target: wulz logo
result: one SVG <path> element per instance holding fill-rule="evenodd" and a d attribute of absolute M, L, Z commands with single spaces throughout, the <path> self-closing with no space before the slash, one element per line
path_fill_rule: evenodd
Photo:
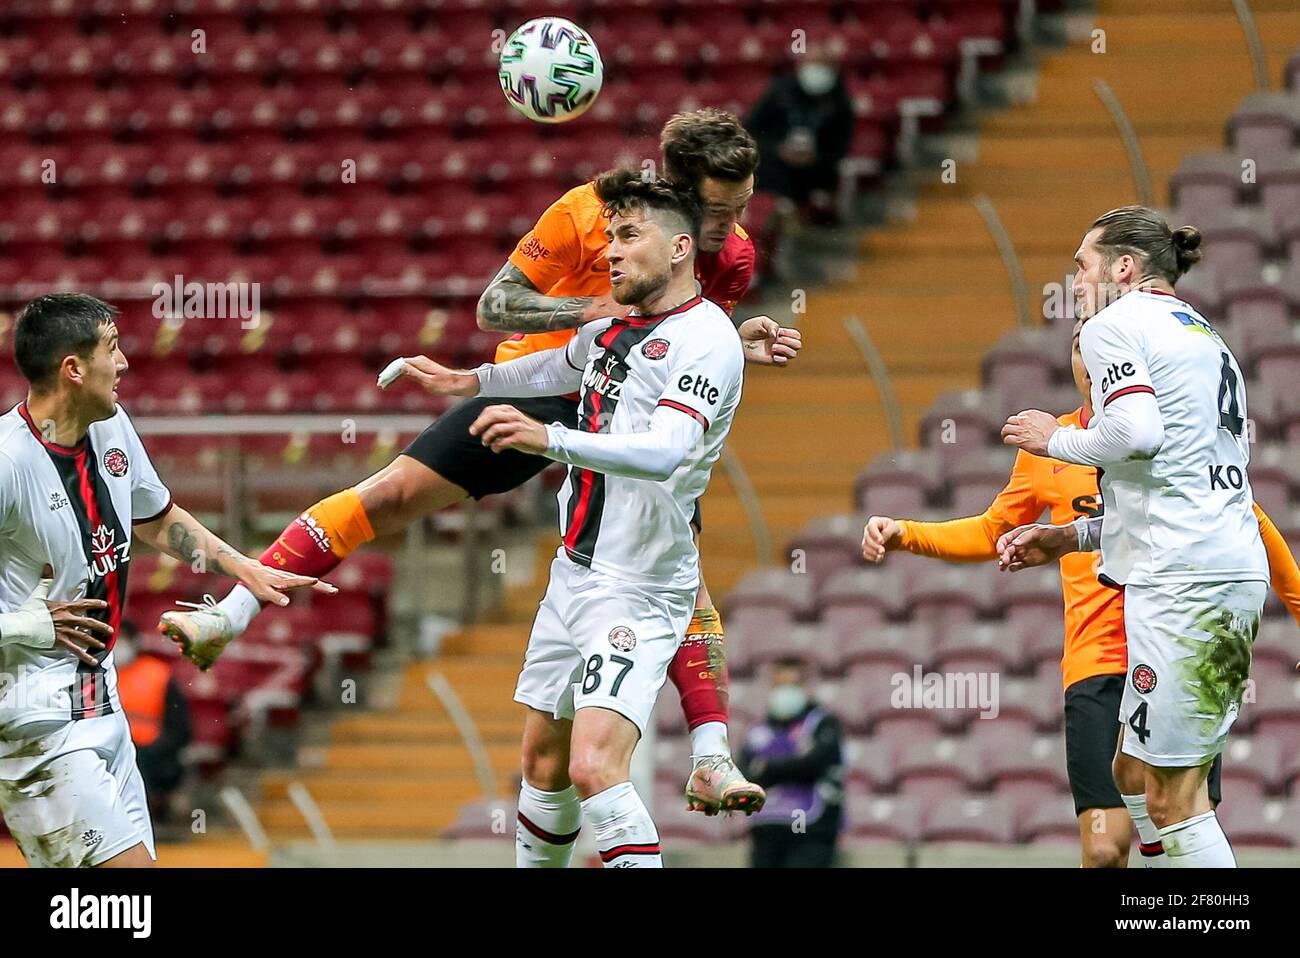
<path fill-rule="evenodd" d="M 129 561 L 130 541 L 115 543 L 116 531 L 101 523 L 92 535 L 91 544 L 93 555 L 90 572 L 92 578 L 101 578 L 117 570 L 120 565 Z"/>

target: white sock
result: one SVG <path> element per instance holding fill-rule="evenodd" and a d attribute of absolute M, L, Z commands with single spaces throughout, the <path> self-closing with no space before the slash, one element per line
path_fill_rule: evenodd
<path fill-rule="evenodd" d="M 1209 811 L 1161 829 L 1159 833 L 1169 859 L 1169 868 L 1237 868 L 1235 857 L 1214 811 Z"/>
<path fill-rule="evenodd" d="M 704 722 L 690 731 L 693 762 L 698 762 L 702 757 L 721 754 L 730 757 L 731 753 L 729 742 L 727 724 L 720 722 Z"/>
<path fill-rule="evenodd" d="M 261 610 L 261 603 L 243 584 L 234 587 L 227 596 L 217 603 L 218 607 L 228 615 L 232 623 L 235 636 L 239 636 L 248 628 L 252 621 Z"/>
<path fill-rule="evenodd" d="M 549 792 L 535 788 L 524 781 L 521 786 L 516 833 L 516 865 L 520 868 L 564 868 L 569 866 L 582 820 L 582 808 L 576 791 L 572 785 L 561 791 Z"/>
<path fill-rule="evenodd" d="M 1135 795 L 1120 795 L 1138 832 L 1140 841 L 1139 850 L 1145 868 L 1170 868 L 1169 859 L 1162 844 L 1160 831 L 1151 819 L 1147 809 L 1146 797 L 1144 793 Z"/>
<path fill-rule="evenodd" d="M 623 782 L 602 791 L 581 802 L 584 817 L 591 823 L 601 859 L 605 868 L 662 868 L 659 834 L 650 815 L 631 782 Z"/>

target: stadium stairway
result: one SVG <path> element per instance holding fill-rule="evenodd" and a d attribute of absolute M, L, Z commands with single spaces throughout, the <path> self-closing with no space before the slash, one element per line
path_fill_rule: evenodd
<path fill-rule="evenodd" d="M 267 772 L 262 779 L 262 797 L 255 810 L 272 843 L 279 845 L 309 838 L 307 825 L 288 795 L 289 786 L 296 781 L 305 784 L 337 840 L 346 841 L 405 842 L 435 840 L 464 804 L 482 797 L 473 762 L 452 718 L 426 682 L 431 672 L 445 677 L 473 719 L 487 751 L 501 797 L 512 798 L 517 788 L 522 711 L 510 696 L 526 644 L 529 624 L 541 595 L 554 543 L 548 536 L 537 544 L 537 577 L 533 583 L 510 590 L 494 621 L 462 628 L 446 637 L 436 658 L 405 664 L 395 679 L 384 707 L 347 714 L 347 705 L 330 724 L 322 744 L 301 748 L 298 768 Z"/>
<path fill-rule="evenodd" d="M 1220 148 L 1225 121 L 1254 84 L 1245 42 L 1224 44 L 1223 37 L 1242 37 L 1230 4 L 1216 0 L 1150 0 L 1135 14 L 1131 5 L 1109 0 L 1100 4 L 1092 27 L 1105 31 L 1105 53 L 1094 53 L 1089 37 L 1041 57 L 1033 101 L 980 117 L 973 158 L 956 158 L 955 182 L 943 182 L 941 161 L 913 172 L 912 216 L 866 235 L 854 281 L 808 294 L 808 313 L 801 320 L 806 346 L 796 366 L 779 374 L 761 370 L 750 375 L 731 442 L 754 480 L 778 552 L 805 520 L 851 509 L 854 474 L 889 444 L 885 415 L 843 319 L 858 316 L 885 360 L 902 411 L 907 445 L 916 444 L 918 422 L 939 392 L 979 385 L 981 357 L 1016 321 L 1015 306 L 1001 257 L 973 199 L 981 194 L 990 198 L 1022 259 L 1033 321 L 1042 322 L 1040 295 L 1046 283 L 1064 283 L 1077 243 L 1096 214 L 1139 200 L 1127 158 L 1108 112 L 1091 87 L 1094 78 L 1105 79 L 1133 121 L 1156 190 L 1156 204 L 1167 204 L 1166 182 L 1186 152 Z M 723 596 L 736 568 L 753 559 L 738 500 L 725 482 L 706 498 L 705 566 L 715 595 Z M 1251 4 L 1265 46 L 1270 80 L 1275 88 L 1287 58 L 1300 44 L 1300 12 L 1291 0 L 1261 0 Z"/>

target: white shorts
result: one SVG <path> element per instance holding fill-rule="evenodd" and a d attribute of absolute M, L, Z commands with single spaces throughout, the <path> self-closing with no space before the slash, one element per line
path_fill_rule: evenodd
<path fill-rule="evenodd" d="M 126 717 L 120 712 L 66 723 L 50 733 L 29 738 L 0 739 L 0 810 L 24 857 L 31 867 L 81 867 L 98 865 L 143 842 L 151 858 L 155 858 L 154 841 L 143 782 L 136 764 L 136 754 Z"/>
<path fill-rule="evenodd" d="M 548 587 L 535 619 L 513 699 L 560 719 L 572 719 L 579 708 L 598 707 L 614 710 L 634 723 L 642 734 L 650 721 L 655 701 L 696 605 L 694 591 L 650 589 L 610 577 L 559 556 L 552 563 Z"/>
<path fill-rule="evenodd" d="M 1121 703 L 1122 751 L 1156 767 L 1191 767 L 1208 763 L 1222 750 L 1239 710 L 1250 667 L 1252 649 L 1266 595 L 1266 583 L 1255 581 L 1214 584 L 1201 583 L 1126 587 L 1124 600 L 1127 640 L 1128 672 Z"/>

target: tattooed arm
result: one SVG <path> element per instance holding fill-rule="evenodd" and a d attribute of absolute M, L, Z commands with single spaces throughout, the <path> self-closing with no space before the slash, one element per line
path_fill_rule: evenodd
<path fill-rule="evenodd" d="M 242 554 L 206 528 L 184 509 L 174 505 L 162 517 L 148 522 L 134 525 L 133 532 L 138 540 L 189 565 L 197 571 L 215 573 L 240 580 L 260 601 L 283 606 L 290 602 L 285 590 L 309 586 L 315 590 L 329 594 L 337 591 L 336 587 L 316 578 L 288 573 L 265 566 L 253 558 Z"/>
<path fill-rule="evenodd" d="M 555 297 L 542 294 L 519 268 L 508 261 L 486 288 L 477 304 L 477 321 L 481 330 L 531 334 L 576 328 L 592 320 L 614 316 L 626 316 L 630 308 L 615 302 L 611 296 L 593 297 Z"/>

